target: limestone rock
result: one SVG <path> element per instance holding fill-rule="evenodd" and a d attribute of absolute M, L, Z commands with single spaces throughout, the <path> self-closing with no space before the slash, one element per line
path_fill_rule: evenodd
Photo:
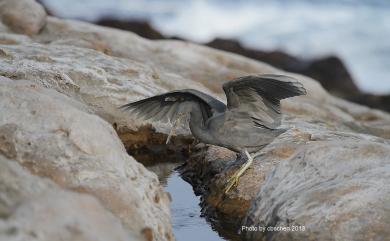
<path fill-rule="evenodd" d="M 43 7 L 34 0 L 2 0 L 0 3 L 0 15 L 2 22 L 15 32 L 24 34 L 28 35 L 32 35 L 36 34 L 41 30 L 45 23 L 46 19 L 46 13 Z"/>
<path fill-rule="evenodd" d="M 282 123 L 290 129 L 278 137 L 261 151 L 251 167 L 241 178 L 238 186 L 225 195 L 223 191 L 229 178 L 244 160 L 236 158 L 232 152 L 218 147 L 209 147 L 189 161 L 182 169 L 182 173 L 189 182 L 195 186 L 195 190 L 202 195 L 205 214 L 224 221 L 221 226 L 233 230 L 231 236 L 243 227 L 295 228 L 304 226 L 305 231 L 274 231 L 258 232 L 242 230 L 241 237 L 245 240 L 366 240 L 373 238 L 382 239 L 390 235 L 386 225 L 390 219 L 389 205 L 390 195 L 390 140 L 370 134 L 366 134 L 366 130 L 357 128 L 357 109 L 365 113 L 359 106 L 351 105 L 350 111 L 355 117 L 339 114 L 332 108 L 323 111 L 330 113 L 316 116 L 316 112 L 303 113 L 299 116 L 286 115 Z M 389 117 L 385 115 L 383 121 L 389 124 Z M 349 118 L 353 119 L 356 126 L 350 124 Z M 386 135 L 386 129 L 382 128 L 382 136 Z M 298 114 L 298 108 L 293 111 Z M 323 107 L 318 105 L 316 109 Z"/>
<path fill-rule="evenodd" d="M 170 221 L 169 198 L 160 186 L 156 175 L 148 171 L 125 152 L 124 148 L 113 128 L 106 122 L 97 116 L 87 113 L 87 109 L 84 105 L 57 92 L 40 86 L 31 82 L 21 81 L 16 82 L 3 78 L 0 81 L 0 154 L 16 161 L 27 168 L 36 175 L 48 177 L 53 180 L 59 185 L 70 189 L 91 194 L 98 198 L 104 206 L 120 219 L 125 226 L 136 234 L 149 230 L 154 240 L 173 240 Z"/>
<path fill-rule="evenodd" d="M 0 218 L 4 219 L 12 215 L 12 214 L 17 207 L 27 199 L 36 195 L 37 196 L 49 190 L 59 189 L 55 184 L 48 179 L 41 178 L 34 176 L 24 169 L 18 164 L 8 159 L 2 155 L 0 155 L 0 191 L 1 195 L 0 198 Z M 3 141 L 1 144 L 3 147 Z"/>
<path fill-rule="evenodd" d="M 0 74 L 14 80 L 27 79 L 58 91 L 87 104 L 91 112 L 97 114 L 109 122 L 122 126 L 134 128 L 144 124 L 119 111 L 117 107 L 127 102 L 176 89 L 192 88 L 212 94 L 220 99 L 224 98 L 221 86 L 225 81 L 246 74 L 277 73 L 286 73 L 266 64 L 237 55 L 186 42 L 170 40 L 153 41 L 144 39 L 132 33 L 98 26 L 78 21 L 64 20 L 48 17 L 45 25 L 40 34 L 25 39 L 10 33 L 0 32 L 0 40 L 5 38 L 5 44 L 0 45 L 0 51 L 3 55 Z M 332 107 L 335 98 L 331 96 L 315 81 L 307 77 L 295 74 L 289 74 L 303 83 L 308 92 L 307 96 L 299 99 L 308 99 L 308 105 L 314 105 L 318 103 L 329 103 Z M 152 124 L 160 131 L 165 131 L 160 125 Z M 291 100 L 285 100 L 286 105 L 291 105 Z"/>
<path fill-rule="evenodd" d="M 313 237 L 329 237 L 318 231 L 322 226 L 327 233 L 333 225 L 340 223 L 347 231 L 342 237 L 348 240 L 367 238 L 368 233 L 379 239 L 387 232 L 380 225 L 372 226 L 383 220 L 388 220 L 388 208 L 383 200 L 388 200 L 388 149 L 390 133 L 390 116 L 382 112 L 359 106 L 331 96 L 315 81 L 307 77 L 283 72 L 268 65 L 236 55 L 181 41 L 149 41 L 132 33 L 79 22 L 48 17 L 40 33 L 32 36 L 11 33 L 2 27 L 8 24 L 3 17 L 0 27 L 0 75 L 7 77 L 0 80 L 0 153 L 10 159 L 15 160 L 36 175 L 49 177 L 62 187 L 92 194 L 131 231 L 159 241 L 173 239 L 171 229 L 167 195 L 162 190 L 155 175 L 127 155 L 115 131 L 107 122 L 119 127 L 133 128 L 144 124 L 119 111 L 117 107 L 130 101 L 175 89 L 194 88 L 223 98 L 221 86 L 224 81 L 246 74 L 277 73 L 289 74 L 303 83 L 308 92 L 307 96 L 288 99 L 281 103 L 284 114 L 283 126 L 289 129 L 266 148 L 242 178 L 238 187 L 225 196 L 222 191 L 230 174 L 237 169 L 238 163 L 233 153 L 213 147 L 199 155 L 202 161 L 188 169 L 195 178 L 201 175 L 198 191 L 204 195 L 203 199 L 209 209 L 231 219 L 235 225 L 283 225 L 287 223 L 303 224 L 315 232 L 306 232 Z M 243 237 L 249 239 L 264 238 L 270 240 L 303 233 L 277 233 L 268 234 L 242 233 Z M 355 226 L 367 231 L 364 235 L 353 230 Z M 309 223 L 322 217 L 330 222 Z M 358 216 L 347 215 L 341 220 L 339 214 L 353 213 Z M 158 124 L 152 124 L 159 131 L 166 131 Z M 301 240 L 301 236 L 291 236 L 291 240 Z M 340 182 L 331 187 L 333 178 Z M 290 182 L 276 190 L 285 180 Z M 365 210 L 357 210 L 363 206 L 371 207 Z M 350 206 L 345 203 L 355 197 Z M 212 172 L 202 176 L 204 170 Z M 337 241 L 339 236 L 329 238 Z"/>
<path fill-rule="evenodd" d="M 245 74 L 278 73 L 284 73 L 268 65 L 241 56 L 186 42 L 170 40 L 152 41 L 144 39 L 132 33 L 98 26 L 78 21 L 64 20 L 48 17 L 45 25 L 40 33 L 23 42 L 8 33 L 0 33 L 0 37 L 17 43 L 0 45 L 0 49 L 9 57 L 4 58 L 0 74 L 14 80 L 27 79 L 56 90 L 86 103 L 92 111 L 111 123 L 116 123 L 120 126 L 126 126 L 137 127 L 142 123 L 131 121 L 131 117 L 118 111 L 117 107 L 130 101 L 176 89 L 192 88 L 212 94 L 223 100 L 221 85 L 226 81 Z M 320 102 L 325 99 L 327 94 L 318 83 L 306 77 L 295 75 L 309 91 L 309 95 Z"/>
<path fill-rule="evenodd" d="M 60 188 L 50 180 L 34 176 L 15 162 L 7 159 L 0 155 L 0 240 L 14 241 L 19 240 L 53 241 L 60 240 L 73 240 L 94 241 L 101 240 L 130 241 L 141 240 L 141 238 L 127 231 L 122 225 L 119 219 L 115 217 L 108 211 L 92 196 L 64 190 Z"/>
<path fill-rule="evenodd" d="M 221 86 L 225 81 L 245 74 L 276 73 L 285 73 L 266 64 L 237 55 L 186 42 L 170 40 L 153 41 L 144 39 L 132 33 L 103 27 L 77 21 L 65 20 L 48 17 L 45 26 L 39 34 L 24 40 L 8 33 L 0 33 L 0 37 L 16 44 L 2 44 L 0 48 L 7 57 L 3 59 L 0 74 L 14 80 L 27 79 L 58 91 L 87 104 L 91 112 L 97 114 L 111 123 L 134 128 L 144 124 L 117 110 L 117 107 L 130 101 L 176 89 L 192 88 L 212 94 L 222 99 L 224 98 Z M 315 81 L 307 77 L 294 74 L 290 74 L 303 83 L 308 91 L 307 99 L 311 102 L 330 102 L 333 98 Z M 165 131 L 160 125 L 152 124 L 160 131 Z M 290 100 L 284 102 L 290 104 Z"/>
<path fill-rule="evenodd" d="M 385 240 L 390 237 L 388 226 L 390 218 L 390 141 L 363 135 L 352 135 L 345 133 L 329 133 L 319 133 L 303 146 L 299 147 L 291 157 L 280 162 L 267 176 L 253 202 L 242 225 L 246 226 L 286 228 L 297 229 L 293 231 L 243 232 L 244 240 L 363 240 Z"/>

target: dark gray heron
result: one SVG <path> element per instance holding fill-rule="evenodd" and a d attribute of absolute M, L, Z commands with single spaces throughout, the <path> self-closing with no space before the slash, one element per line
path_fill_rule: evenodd
<path fill-rule="evenodd" d="M 230 179 L 225 189 L 225 193 L 238 184 L 240 176 L 248 169 L 257 155 L 249 155 L 259 151 L 287 129 L 280 129 L 281 119 L 280 100 L 287 98 L 306 94 L 306 90 L 300 82 L 293 78 L 285 75 L 264 74 L 244 76 L 225 83 L 223 87 L 227 100 L 227 106 L 222 102 L 211 96 L 202 92 L 192 89 L 177 90 L 137 101 L 121 106 L 126 110 L 130 110 L 139 119 L 156 121 L 169 122 L 174 125 L 166 141 L 168 142 L 175 129 L 184 117 L 189 117 L 189 125 L 192 135 L 203 143 L 225 147 L 240 154 L 240 156 L 246 155 L 248 159 Z"/>

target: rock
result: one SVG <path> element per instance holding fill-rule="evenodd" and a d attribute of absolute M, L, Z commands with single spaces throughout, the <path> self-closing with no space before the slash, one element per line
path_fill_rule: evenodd
<path fill-rule="evenodd" d="M 142 152 L 146 153 L 145 158 L 141 157 L 142 161 L 139 161 L 147 166 L 147 163 L 154 164 L 159 162 L 159 160 L 147 160 L 153 157 L 153 153 L 158 154 L 155 159 L 160 159 L 159 155 L 169 156 L 169 152 L 178 153 L 182 152 L 184 153 L 188 153 L 191 145 L 194 141 L 193 137 L 189 135 L 181 135 L 181 134 L 173 136 L 168 144 L 166 144 L 167 139 L 167 135 L 162 133 L 157 132 L 155 128 L 150 124 L 139 127 L 137 130 L 133 130 L 126 127 L 118 128 L 116 130 L 125 147 L 129 154 L 134 154 L 138 156 L 138 157 L 142 156 Z M 172 160 L 172 156 L 166 159 Z"/>
<path fill-rule="evenodd" d="M 8 159 L 4 156 L 0 154 L 0 188 L 1 192 L 0 201 L 0 218 L 4 221 L 7 217 L 11 216 L 15 209 L 21 204 L 29 198 L 34 196 L 38 196 L 49 190 L 60 191 L 61 189 L 47 178 L 40 178 L 31 174 L 17 163 Z M 2 141 L 0 146 L 3 146 L 4 141 Z M 0 153 L 4 153 L 3 149 Z"/>
<path fill-rule="evenodd" d="M 60 186 L 83 193 L 88 193 L 98 198 L 105 208 L 121 219 L 122 223 L 135 234 L 140 234 L 147 228 L 155 240 L 174 240 L 170 222 L 169 197 L 162 189 L 155 174 L 148 171 L 131 157 L 127 155 L 123 145 L 110 125 L 99 117 L 88 113 L 88 108 L 83 104 L 64 95 L 31 82 L 21 81 L 12 81 L 3 77 L 0 82 L 0 154 L 18 162 L 36 175 L 48 177 Z"/>
<path fill-rule="evenodd" d="M 363 135 L 356 135 L 326 132 L 312 135 L 311 141 L 297 149 L 290 157 L 280 162 L 267 176 L 254 200 L 242 225 L 248 227 L 267 227 L 268 231 L 264 232 L 242 232 L 243 240 L 368 240 L 387 240 L 390 236 L 390 231 L 387 225 L 390 220 L 390 141 Z M 270 231 L 269 227 L 297 229 L 294 231 Z"/>
<path fill-rule="evenodd" d="M 287 71 L 301 74 L 312 77 L 320 82 L 322 86 L 332 94 L 360 104 L 390 112 L 390 101 L 388 95 L 378 95 L 365 93 L 359 89 L 342 60 L 336 56 L 329 56 L 313 59 L 302 59 L 279 50 L 273 51 L 264 51 L 243 46 L 239 41 L 232 39 L 225 39 L 217 38 L 204 45 L 214 48 L 239 54 L 271 65 Z M 181 39 L 174 36 L 170 37 L 164 36 L 145 21 L 133 20 L 120 20 L 113 17 L 105 17 L 95 22 L 96 24 L 131 31 L 143 37 L 150 39 Z"/>
<path fill-rule="evenodd" d="M 222 97 L 222 86 L 223 82 L 241 75 L 253 73 L 284 73 L 270 66 L 236 55 L 193 44 L 180 41 L 152 41 L 143 39 L 131 33 L 97 26 L 77 21 L 64 20 L 48 17 L 46 25 L 39 35 L 24 40 L 10 33 L 0 33 L 0 37 L 6 41 L 14 44 L 4 44 L 0 46 L 1 50 L 6 54 L 7 58 L 3 58 L 0 74 L 14 80 L 25 79 L 33 81 L 38 84 L 54 89 L 88 105 L 90 111 L 102 117 L 109 122 L 116 125 L 120 128 L 124 126 L 133 129 L 145 123 L 130 119 L 128 115 L 118 110 L 118 106 L 133 100 L 165 92 L 174 89 L 192 88 Z M 321 99 L 327 94 L 317 82 L 305 77 L 299 77 L 316 99 Z M 159 132 L 167 129 L 160 126 L 155 126 Z"/>
<path fill-rule="evenodd" d="M 145 21 L 137 20 L 121 20 L 114 18 L 108 17 L 98 19 L 95 23 L 99 25 L 104 26 L 111 27 L 124 30 L 133 32 L 137 34 L 142 37 L 149 39 L 164 39 L 165 37 L 159 32 L 152 27 L 149 22 Z"/>
<path fill-rule="evenodd" d="M 318 59 L 306 60 L 295 57 L 280 51 L 270 51 L 270 52 L 258 50 L 242 46 L 237 40 L 219 39 L 218 38 L 206 44 L 207 45 L 219 49 L 240 54 L 247 57 L 271 64 L 271 65 L 290 72 L 299 73 L 313 78 L 319 81 L 326 90 L 335 95 L 343 97 L 347 97 L 361 93 L 360 91 L 354 82 L 350 74 L 341 59 L 335 56 L 330 56 Z"/>
<path fill-rule="evenodd" d="M 277 71 L 271 66 L 244 58 L 233 54 L 213 50 L 209 48 L 181 41 L 169 40 L 171 41 L 149 41 L 139 37 L 132 33 L 106 28 L 100 27 L 90 24 L 73 21 L 64 21 L 53 18 L 48 18 L 46 27 L 42 33 L 35 38 L 37 41 L 59 45 L 72 45 L 84 47 L 91 46 L 91 48 L 99 44 L 107 47 L 109 55 L 132 60 L 134 64 L 140 64 L 150 69 L 145 75 L 137 74 L 133 72 L 132 76 L 127 77 L 127 79 L 145 81 L 144 78 L 149 78 L 148 83 L 160 87 L 155 92 L 167 89 L 180 88 L 197 88 L 210 93 L 210 90 L 218 93 L 222 93 L 221 84 L 225 81 L 245 73 L 264 72 L 270 72 Z M 87 42 L 83 44 L 79 41 L 74 41 L 81 38 Z M 173 60 L 176 64 L 172 65 Z M 192 67 L 196 64 L 196 68 Z"/>
<path fill-rule="evenodd" d="M 220 39 L 218 38 L 206 44 L 207 46 L 235 53 L 254 59 L 267 63 L 284 70 L 308 76 L 319 81 L 324 88 L 332 94 L 360 104 L 390 112 L 390 100 L 389 95 L 378 95 L 366 93 L 359 89 L 348 70 L 341 59 L 336 56 L 331 56 L 315 59 L 301 59 L 281 51 L 264 51 L 242 46 L 238 41 L 231 39 Z"/>
<path fill-rule="evenodd" d="M 336 56 L 331 56 L 315 59 L 301 59 L 281 51 L 264 51 L 242 46 L 238 41 L 231 39 L 220 39 L 218 38 L 206 44 L 207 46 L 235 53 L 254 59 L 270 64 L 276 67 L 287 71 L 301 74 L 310 77 L 319 81 L 324 88 L 332 94 L 360 104 L 390 112 L 390 100 L 389 95 L 378 95 L 366 93 L 359 89 L 348 70 L 341 59 Z"/>
<path fill-rule="evenodd" d="M 349 192 L 339 192 L 339 199 L 343 200 L 353 194 L 360 194 L 355 198 L 366 206 L 370 205 L 370 193 L 382 200 L 389 198 L 386 188 L 380 196 L 370 183 L 389 178 L 374 165 L 380 163 L 386 170 L 388 157 L 386 152 L 390 135 L 390 118 L 388 114 L 357 105 L 328 94 L 319 83 L 308 77 L 284 72 L 269 65 L 234 54 L 182 41 L 165 40 L 153 41 L 144 39 L 132 33 L 81 22 L 47 17 L 45 27 L 35 36 L 22 35 L 0 29 L 0 75 L 7 77 L 0 79 L 0 153 L 10 159 L 18 162 L 35 175 L 48 177 L 61 187 L 93 195 L 133 233 L 155 240 L 172 240 L 169 210 L 169 198 L 162 190 L 156 176 L 126 154 L 123 144 L 118 137 L 118 132 L 127 145 L 137 145 L 132 139 L 139 138 L 142 144 L 154 139 L 160 142 L 165 139 L 163 135 L 148 134 L 149 130 L 166 133 L 169 127 L 156 122 L 143 133 L 133 133 L 134 129 L 141 130 L 144 123 L 118 110 L 118 106 L 134 100 L 176 89 L 194 88 L 223 99 L 221 85 L 227 80 L 243 75 L 257 73 L 278 73 L 291 75 L 303 83 L 308 92 L 306 96 L 289 99 L 281 103 L 284 114 L 283 126 L 289 129 L 263 150 L 262 156 L 257 158 L 252 168 L 246 172 L 237 188 L 225 195 L 222 191 L 230 174 L 238 168 L 235 154 L 215 147 L 200 150 L 199 161 L 196 165 L 191 160 L 183 170 L 194 178 L 198 177 L 197 192 L 201 193 L 207 215 L 211 212 L 232 221 L 231 225 L 237 228 L 243 223 L 273 225 L 279 210 L 298 210 L 308 204 L 302 199 L 288 206 L 273 206 L 287 199 L 256 199 L 265 192 L 274 197 L 279 191 L 271 188 L 281 181 L 277 179 L 288 170 L 289 179 L 307 172 L 314 178 L 319 172 L 328 181 L 334 176 L 339 177 L 340 185 L 348 186 L 360 175 L 367 178 L 367 192 L 362 193 L 357 188 Z M 288 219 L 293 223 L 303 219 L 307 222 L 318 217 L 302 219 L 296 212 L 289 212 L 279 220 L 281 225 Z M 357 223 L 361 229 L 367 228 L 376 237 L 369 223 L 375 223 L 369 215 L 362 215 Z M 304 160 L 314 168 L 306 169 L 297 156 L 319 149 L 318 155 L 310 154 L 311 159 Z M 380 218 L 386 219 L 388 208 L 376 202 L 371 212 L 381 214 Z M 338 219 L 331 219 L 331 223 L 303 224 L 318 231 L 323 224 L 326 231 Z M 326 199 L 319 215 L 325 218 L 334 212 Z M 348 226 L 345 235 L 347 241 L 363 237 Z M 355 171 L 354 175 L 333 167 L 336 163 Z M 262 206 L 271 208 L 269 212 L 256 216 Z M 313 190 L 309 188 L 298 193 L 306 198 Z M 333 142 L 339 145 L 334 152 L 323 150 L 332 146 Z M 259 237 L 243 232 L 243 237 L 249 239 Z M 356 154 L 358 170 L 351 163 Z M 322 186 L 318 183 L 320 190 L 327 191 L 327 183 Z M 346 216 L 345 224 L 353 220 L 353 216 Z M 321 161 L 329 162 L 331 173 Z M 378 226 L 378 236 L 386 232 Z M 314 237 L 326 237 L 321 233 L 314 233 Z M 296 193 L 293 189 L 285 193 Z M 371 169 L 375 178 L 369 175 Z M 275 180 L 268 180 L 277 174 Z M 284 234 L 274 233 L 273 237 Z"/>
<path fill-rule="evenodd" d="M 0 11 L 1 21 L 5 24 L 15 32 L 28 35 L 35 35 L 41 30 L 45 23 L 46 19 L 46 13 L 43 7 L 34 0 L 2 0 L 0 3 Z"/>
<path fill-rule="evenodd" d="M 38 177 L 31 174 L 17 163 L 0 156 L 0 240 L 37 240 L 41 241 L 72 240 L 83 240 L 88 241 L 105 240 L 128 241 L 141 240 L 141 237 L 135 235 L 124 228 L 118 218 L 114 216 L 108 211 L 92 196 L 73 192 L 62 189 L 48 179 Z"/>
<path fill-rule="evenodd" d="M 360 89 L 357 86 L 351 75 L 344 64 L 341 59 L 335 56 L 329 56 L 318 59 L 310 60 L 305 68 L 300 68 L 297 66 L 292 65 L 281 68 L 293 72 L 300 73 L 304 75 L 309 76 L 319 81 L 326 90 L 335 95 L 340 97 L 347 98 L 351 96 L 357 95 L 361 93 Z"/>
<path fill-rule="evenodd" d="M 335 56 L 330 56 L 317 59 L 302 59 L 291 55 L 281 51 L 264 51 L 243 46 L 239 41 L 232 39 L 225 39 L 217 38 L 204 45 L 214 48 L 234 53 L 267 63 L 284 70 L 309 76 L 317 80 L 329 91 L 333 94 L 346 98 L 362 94 L 341 59 Z M 131 31 L 143 37 L 150 39 L 180 39 L 177 37 L 168 37 L 163 35 L 155 29 L 146 21 L 132 20 L 120 20 L 113 17 L 106 17 L 96 21 L 95 24 Z"/>
<path fill-rule="evenodd" d="M 311 107 L 301 98 L 295 98 L 293 103 L 301 102 L 297 108 L 286 108 L 283 125 L 290 129 L 278 137 L 270 144 L 262 150 L 250 169 L 245 172 L 236 188 L 224 195 L 224 189 L 229 178 L 243 162 L 230 151 L 219 147 L 202 148 L 200 154 L 194 156 L 180 170 L 185 179 L 194 186 L 195 191 L 202 196 L 203 209 L 217 228 L 229 229 L 231 233 L 221 232 L 221 235 L 233 236 L 243 227 L 291 227 L 305 226 L 306 231 L 302 232 L 270 231 L 266 232 L 242 231 L 241 238 L 248 240 L 334 240 L 341 236 L 343 240 L 366 240 L 372 237 L 387 237 L 389 231 L 384 224 L 388 222 L 390 214 L 386 200 L 390 199 L 390 183 L 388 174 L 390 169 L 390 140 L 375 135 L 375 131 L 366 129 L 367 121 L 358 119 L 367 108 L 348 103 L 349 114 L 336 108 L 347 108 L 341 100 L 337 100 L 333 107 L 329 103 L 325 105 L 318 103 Z M 381 119 L 385 126 L 381 128 L 383 137 L 389 138 L 390 116 L 382 113 Z M 357 115 L 357 109 L 363 111 Z M 325 113 L 317 112 L 322 109 Z"/>
<path fill-rule="evenodd" d="M 361 93 L 361 94 L 350 96 L 347 99 L 354 102 L 371 107 L 371 108 L 375 108 L 379 109 L 384 110 L 390 113 L 390 94 L 386 95 L 377 95 L 373 94 Z"/>

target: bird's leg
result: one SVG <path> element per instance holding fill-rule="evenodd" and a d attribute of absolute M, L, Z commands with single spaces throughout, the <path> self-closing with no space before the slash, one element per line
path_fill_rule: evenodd
<path fill-rule="evenodd" d="M 169 143 L 171 138 L 175 133 L 176 128 L 179 126 L 182 120 L 185 115 L 185 113 L 179 113 L 177 118 L 174 123 L 167 138 L 166 143 L 167 144 Z"/>
<path fill-rule="evenodd" d="M 225 189 L 225 194 L 228 193 L 233 186 L 237 186 L 238 185 L 240 176 L 250 167 L 253 162 L 253 156 L 252 158 L 246 149 L 245 148 L 245 153 L 248 159 L 245 164 L 241 166 L 239 170 L 234 173 L 228 180 L 228 184 Z"/>

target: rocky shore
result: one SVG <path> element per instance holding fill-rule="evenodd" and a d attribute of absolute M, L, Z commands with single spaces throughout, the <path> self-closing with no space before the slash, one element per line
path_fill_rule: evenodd
<path fill-rule="evenodd" d="M 246 172 L 237 188 L 224 196 L 223 190 L 227 177 L 236 170 L 239 162 L 233 152 L 217 147 L 200 145 L 180 171 L 202 197 L 205 215 L 212 218 L 232 220 L 228 229 L 233 233 L 242 229 L 239 237 L 245 240 L 383 240 L 390 236 L 388 225 L 390 218 L 390 114 L 354 104 L 331 95 L 316 81 L 303 75 L 288 73 L 267 64 L 238 55 L 183 41 L 173 40 L 147 40 L 131 32 L 113 29 L 79 21 L 64 20 L 48 16 L 42 6 L 33 0 L 2 0 L 0 6 L 0 240 L 152 240 L 161 241 L 176 240 L 172 231 L 169 194 L 164 192 L 155 173 L 149 171 L 125 151 L 130 146 L 143 146 L 166 139 L 167 125 L 143 123 L 118 110 L 118 106 L 131 101 L 175 89 L 192 88 L 206 92 L 222 99 L 221 83 L 239 76 L 256 73 L 278 73 L 292 75 L 303 83 L 309 94 L 284 101 L 282 107 L 284 113 L 283 126 L 289 129 L 263 150 L 263 154 L 255 160 L 253 167 Z M 274 231 L 258 232 L 241 227 L 281 227 L 304 226 L 306 230 L 297 232 Z M 178 137 L 176 143 L 188 143 L 189 138 Z"/>
<path fill-rule="evenodd" d="M 314 59 L 305 59 L 297 57 L 282 51 L 265 51 L 251 48 L 244 46 L 238 41 L 234 39 L 223 39 L 217 38 L 208 43 L 204 43 L 204 45 L 214 48 L 234 53 L 263 62 L 267 63 L 273 66 L 289 72 L 298 73 L 310 77 L 319 81 L 324 88 L 332 94 L 356 103 L 383 110 L 390 112 L 390 95 L 379 95 L 367 93 L 359 89 L 344 63 L 339 57 L 332 55 Z M 148 22 L 137 20 L 120 20 L 113 17 L 106 17 L 96 21 L 96 24 L 112 27 L 134 32 L 143 37 L 150 39 L 181 39 L 174 36 L 165 36 L 152 27 Z"/>

